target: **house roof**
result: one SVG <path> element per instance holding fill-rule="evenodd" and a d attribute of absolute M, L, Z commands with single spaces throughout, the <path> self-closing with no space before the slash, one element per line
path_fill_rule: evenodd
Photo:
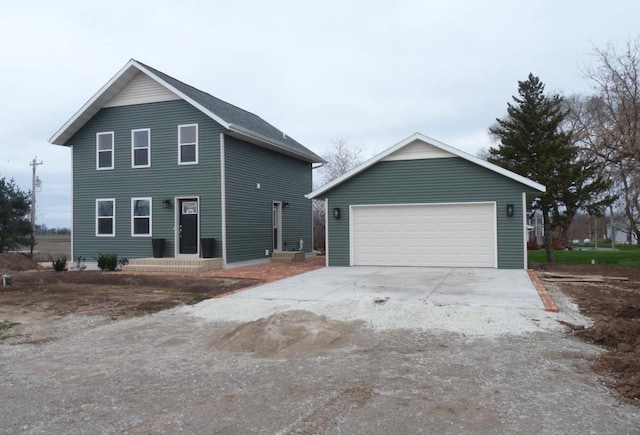
<path fill-rule="evenodd" d="M 415 133 L 348 172 L 305 196 L 310 199 L 314 199 L 319 197 L 386 158 L 413 143 L 420 141 L 453 157 L 459 157 L 492 171 L 497 173 L 531 188 L 531 191 L 542 192 L 546 192 L 546 187 L 530 179 L 498 166 L 478 158 L 462 151 L 419 133 Z M 439 157 L 443 156 L 441 153 Z"/>
<path fill-rule="evenodd" d="M 201 111 L 228 130 L 227 134 L 234 136 L 263 147 L 313 163 L 323 162 L 323 159 L 281 131 L 258 116 L 197 89 L 136 60 L 132 59 L 114 76 L 70 119 L 49 139 L 51 143 L 59 145 L 67 145 L 72 136 L 84 126 L 100 109 L 112 99 L 140 72 L 146 75 Z"/>

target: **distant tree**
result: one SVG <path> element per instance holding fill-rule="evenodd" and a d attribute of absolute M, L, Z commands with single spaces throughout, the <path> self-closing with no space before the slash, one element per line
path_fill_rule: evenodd
<path fill-rule="evenodd" d="M 489 161 L 545 185 L 548 191 L 539 195 L 535 205 L 541 211 L 543 218 L 547 261 L 555 263 L 552 230 L 557 227 L 566 240 L 567 229 L 573 217 L 578 210 L 586 208 L 596 210 L 610 204 L 614 199 L 606 195 L 600 198 L 607 189 L 607 181 L 598 176 L 592 163 L 581 158 L 579 147 L 572 140 L 571 132 L 564 129 L 568 112 L 563 107 L 563 99 L 557 95 L 549 97 L 544 94 L 544 85 L 538 77 L 530 73 L 527 80 L 518 82 L 518 97 L 513 96 L 514 104 L 508 103 L 507 111 L 508 115 L 505 119 L 497 119 L 497 124 L 490 128 L 490 133 L 500 140 L 499 147 L 489 149 Z"/>
<path fill-rule="evenodd" d="M 581 102 L 579 120 L 591 153 L 606 170 L 613 181 L 620 198 L 620 204 L 631 232 L 635 234 L 640 248 L 640 163 L 640 38 L 629 40 L 621 52 L 611 45 L 604 48 L 594 48 L 593 55 L 597 61 L 594 66 L 585 71 L 585 76 L 594 83 L 595 95 L 585 97 Z"/>
<path fill-rule="evenodd" d="M 5 252 L 23 246 L 29 245 L 31 240 L 31 225 L 29 217 L 31 203 L 30 198 L 28 193 L 21 190 L 15 183 L 13 179 L 8 181 L 4 178 L 0 178 L 0 252 Z"/>
<path fill-rule="evenodd" d="M 361 155 L 362 151 L 361 147 L 350 145 L 348 139 L 338 136 L 332 140 L 332 145 L 323 155 L 325 162 L 319 170 L 320 179 L 318 184 L 326 184 L 341 176 L 362 163 Z M 312 204 L 313 220 L 314 249 L 320 251 L 325 251 L 325 214 L 324 201 L 320 200 L 313 200 Z"/>
<path fill-rule="evenodd" d="M 327 183 L 341 176 L 362 163 L 362 147 L 350 145 L 348 139 L 338 136 L 332 140 L 332 145 L 323 155 L 325 163 L 321 170 L 323 182 Z"/>

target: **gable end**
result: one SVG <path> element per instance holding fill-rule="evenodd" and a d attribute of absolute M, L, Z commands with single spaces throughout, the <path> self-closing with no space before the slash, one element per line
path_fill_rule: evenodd
<path fill-rule="evenodd" d="M 181 98 L 145 74 L 139 72 L 135 76 L 126 86 L 107 103 L 102 107 L 114 107 L 139 104 L 177 100 Z"/>

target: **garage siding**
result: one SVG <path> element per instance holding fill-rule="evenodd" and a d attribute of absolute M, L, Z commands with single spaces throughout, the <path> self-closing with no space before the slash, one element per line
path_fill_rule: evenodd
<path fill-rule="evenodd" d="M 523 185 L 494 172 L 458 157 L 446 158 L 398 161 L 382 161 L 341 184 L 325 194 L 329 201 L 329 264 L 333 266 L 350 266 L 349 221 L 349 205 L 442 203 L 463 202 L 496 202 L 498 267 L 520 269 L 524 267 L 524 249 L 522 193 L 525 189 Z M 506 217 L 506 204 L 514 204 L 514 217 Z M 332 208 L 341 208 L 341 219 L 334 219 L 331 215 Z"/>

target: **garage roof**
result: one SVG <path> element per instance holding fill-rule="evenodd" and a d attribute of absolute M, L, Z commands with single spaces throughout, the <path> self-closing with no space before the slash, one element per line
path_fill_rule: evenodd
<path fill-rule="evenodd" d="M 545 192 L 547 187 L 530 179 L 471 155 L 462 151 L 419 133 L 415 133 L 348 172 L 307 195 L 307 199 L 315 199 L 369 168 L 379 162 L 386 159 L 393 159 L 392 154 L 396 153 L 409 145 L 419 141 L 434 148 L 439 154 L 433 154 L 434 158 L 449 157 L 459 157 L 497 173 L 520 183 L 528 187 L 537 192 Z"/>

